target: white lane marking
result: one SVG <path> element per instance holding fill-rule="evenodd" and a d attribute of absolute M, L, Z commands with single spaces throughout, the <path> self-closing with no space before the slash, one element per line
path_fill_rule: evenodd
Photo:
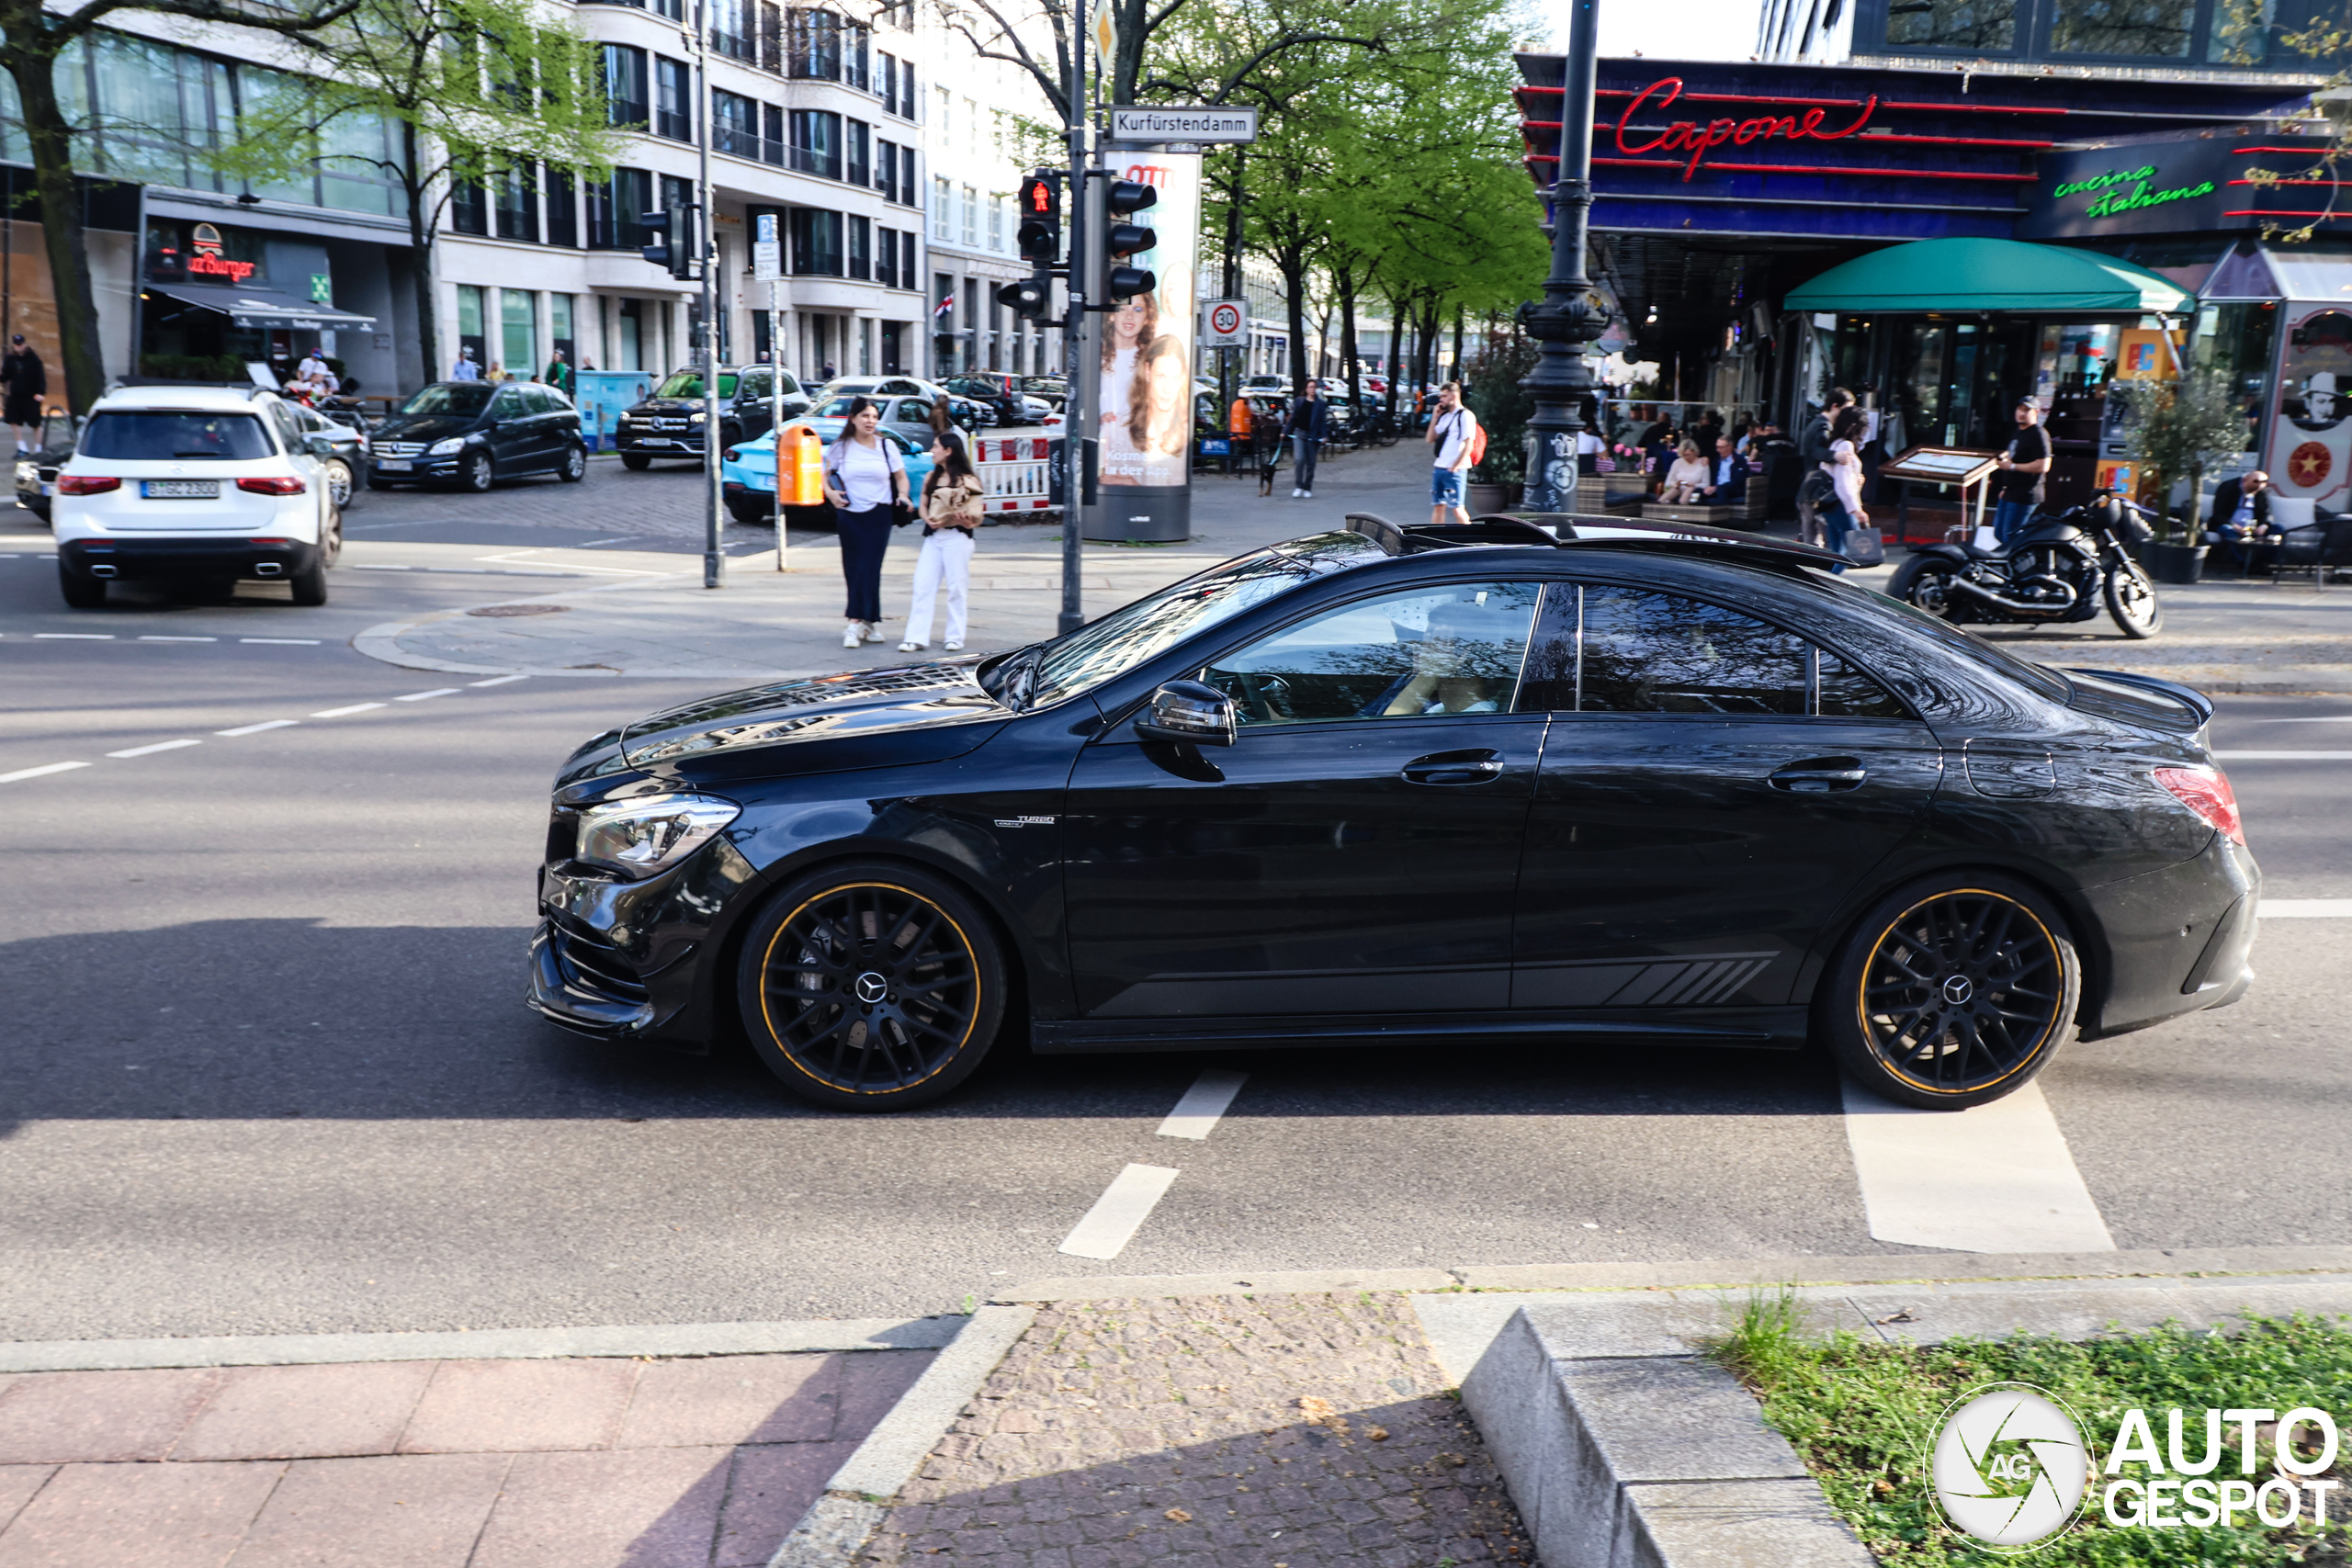
<path fill-rule="evenodd" d="M 496 686 L 530 678 L 529 675 L 517 673 L 501 676 L 468 683 L 469 687 L 478 688 Z"/>
<path fill-rule="evenodd" d="M 143 635 L 137 639 L 143 641 L 187 643 L 209 643 L 218 641 L 219 637 L 207 636 L 187 636 Z"/>
<path fill-rule="evenodd" d="M 86 761 L 68 761 L 28 768 L 0 774 L 0 783 L 10 783 L 90 766 Z"/>
<path fill-rule="evenodd" d="M 2213 755 L 2221 761 L 2352 761 L 2352 750 L 2216 750 Z"/>
<path fill-rule="evenodd" d="M 2257 905 L 2257 917 L 2261 919 L 2327 918 L 2352 918 L 2352 898 L 2264 898 Z"/>
<path fill-rule="evenodd" d="M 1960 1111 L 1919 1111 L 1892 1103 L 1842 1078 L 1846 1127 L 1872 1238 L 1894 1243 L 1966 1252 L 2111 1251 L 2117 1247 L 2091 1196 L 2038 1083 L 2030 1083 L 2002 1100 Z"/>
<path fill-rule="evenodd" d="M 36 639 L 51 640 L 114 640 L 114 634 L 68 634 L 45 633 L 35 634 Z"/>
<path fill-rule="evenodd" d="M 1204 1141 L 1246 1082 L 1247 1073 L 1220 1069 L 1207 1069 L 1194 1081 L 1159 1127 L 1158 1135 Z"/>
<path fill-rule="evenodd" d="M 125 759 L 135 758 L 201 744 L 200 739 L 182 738 L 107 753 L 107 757 L 114 759 Z"/>
<path fill-rule="evenodd" d="M 273 719 L 214 732 L 217 736 L 229 737 L 240 737 L 281 728 L 297 726 L 300 721 L 289 719 Z"/>
<path fill-rule="evenodd" d="M 242 644 L 285 646 L 320 646 L 321 639 L 281 638 L 268 637 L 248 637 L 239 638 Z"/>
<path fill-rule="evenodd" d="M 2352 722 L 2352 714 L 2342 715 L 2301 716 L 2258 721 L 2262 723 L 2305 723 Z"/>
<path fill-rule="evenodd" d="M 1105 1260 L 1117 1258 L 1180 1173 L 1176 1169 L 1130 1163 L 1118 1175 L 1057 1248 L 1065 1254 Z"/>
<path fill-rule="evenodd" d="M 365 570 L 409 571 L 415 569 L 411 566 L 402 564 L 360 563 L 355 563 L 351 570 Z"/>
<path fill-rule="evenodd" d="M 315 718 L 328 718 L 347 716 L 383 707 L 388 705 L 380 702 L 369 702 L 316 712 L 307 716 Z"/>
<path fill-rule="evenodd" d="M 392 700 L 398 702 L 412 702 L 432 698 L 442 695 L 458 694 L 461 688 L 439 688 L 426 691 L 396 696 Z"/>

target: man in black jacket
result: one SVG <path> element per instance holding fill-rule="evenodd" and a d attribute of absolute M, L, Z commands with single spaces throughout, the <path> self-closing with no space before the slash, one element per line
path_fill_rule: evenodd
<path fill-rule="evenodd" d="M 1718 435 L 1714 444 L 1714 455 L 1711 460 L 1711 483 L 1701 487 L 1701 494 L 1706 504 L 1726 506 L 1744 505 L 1750 472 L 1747 459 L 1736 453 L 1734 441 L 1729 435 Z"/>
<path fill-rule="evenodd" d="M 1854 395 L 1844 388 L 1832 388 L 1817 418 L 1807 423 L 1797 438 L 1797 447 L 1804 465 L 1795 496 L 1801 542 L 1821 547 L 1826 536 L 1815 510 L 1832 494 L 1827 475 L 1821 466 L 1830 461 L 1830 426 L 1838 412 L 1855 402 Z"/>
<path fill-rule="evenodd" d="M 2207 522 L 2206 540 L 2245 568 L 2249 562 L 2250 547 L 2278 542 L 2270 527 L 2270 493 L 2273 488 L 2268 475 L 2259 469 L 2217 485 Z"/>
<path fill-rule="evenodd" d="M 41 401 L 47 391 L 44 366 L 40 356 L 20 333 L 12 337 L 6 355 L 0 357 L 0 385 L 5 385 L 5 397 L 0 397 L 0 419 L 16 429 L 17 453 L 34 452 L 40 449 L 43 414 Z"/>
<path fill-rule="evenodd" d="M 1284 432 L 1293 441 L 1295 458 L 1295 480 L 1294 498 L 1311 498 L 1317 455 L 1329 432 L 1329 410 L 1318 397 L 1318 384 L 1311 378 L 1305 382 L 1302 394 L 1294 400 L 1284 422 Z"/>

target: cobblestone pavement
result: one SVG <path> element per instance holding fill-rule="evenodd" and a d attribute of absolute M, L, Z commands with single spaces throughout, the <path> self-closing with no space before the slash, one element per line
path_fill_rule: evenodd
<path fill-rule="evenodd" d="M 1045 1308 L 929 1459 L 868 1548 L 867 1560 L 899 1568 L 937 1561 L 967 1568 L 1447 1568 L 1471 1564 L 1532 1564 L 1533 1552 L 1479 1438 L 1427 1349 L 1418 1323 L 1402 1295 L 1357 1293 L 1258 1298 L 1229 1296 L 1075 1303 Z"/>

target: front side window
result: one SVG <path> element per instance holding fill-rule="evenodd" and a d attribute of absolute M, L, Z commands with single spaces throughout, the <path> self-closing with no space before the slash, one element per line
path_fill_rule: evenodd
<path fill-rule="evenodd" d="M 79 446 L 82 457 L 116 460 L 252 460 L 272 456 L 272 446 L 259 421 L 250 414 L 190 412 L 100 412 L 92 418 Z"/>
<path fill-rule="evenodd" d="M 1323 613 L 1210 664 L 1202 678 L 1234 698 L 1244 727 L 1510 712 L 1539 595 L 1534 584 L 1473 583 L 1385 595 Z"/>

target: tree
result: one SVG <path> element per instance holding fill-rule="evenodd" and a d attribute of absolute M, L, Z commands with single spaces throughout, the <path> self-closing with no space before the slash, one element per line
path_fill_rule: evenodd
<path fill-rule="evenodd" d="M 66 394 L 72 406 L 85 411 L 103 390 L 104 372 L 96 301 L 82 211 L 73 169 L 74 126 L 65 116 L 55 80 L 56 64 L 71 46 L 88 40 L 105 19 L 130 11 L 220 23 L 285 39 L 300 39 L 347 16 L 362 0 L 88 0 L 74 11 L 51 11 L 43 0 L 0 0 L 0 57 L 14 85 L 31 157 L 56 304 Z"/>
<path fill-rule="evenodd" d="M 266 178 L 317 161 L 365 164 L 394 181 L 403 195 L 414 260 L 413 268 L 424 380 L 442 373 L 432 262 L 442 217 L 459 190 L 503 181 L 537 181 L 542 170 L 562 178 L 605 179 L 624 140 L 613 124 L 597 46 L 526 0 L 355 0 L 356 8 L 300 39 L 307 71 L 262 105 L 236 143 L 213 154 L 215 165 L 248 178 Z M 398 157 L 321 150 L 342 123 L 372 120 L 400 128 Z"/>
<path fill-rule="evenodd" d="M 2186 378 L 2152 382 L 2116 381 L 2110 385 L 2109 396 L 2121 396 L 2128 405 L 2127 453 L 2145 468 L 2159 513 L 2170 515 L 2170 493 L 2176 482 L 2185 476 L 2188 481 L 2185 534 L 2194 537 L 2201 474 L 2222 459 L 2243 449 L 2247 440 L 2246 416 L 2223 371 L 2194 371 Z"/>

